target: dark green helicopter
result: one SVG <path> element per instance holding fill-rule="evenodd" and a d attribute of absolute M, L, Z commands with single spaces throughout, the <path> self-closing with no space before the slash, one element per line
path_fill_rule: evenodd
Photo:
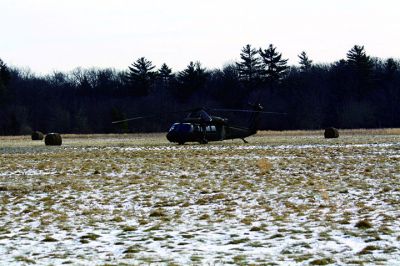
<path fill-rule="evenodd" d="M 198 108 L 184 111 L 174 112 L 168 112 L 172 113 L 188 112 L 188 114 L 182 121 L 174 123 L 170 128 L 166 136 L 169 141 L 181 145 L 187 142 L 198 142 L 201 144 L 206 144 L 211 141 L 220 141 L 230 139 L 240 139 L 247 143 L 245 138 L 257 133 L 259 116 L 261 114 L 274 114 L 283 115 L 286 113 L 270 112 L 264 112 L 263 107 L 259 104 L 251 104 L 253 110 L 227 109 L 212 109 Z M 230 125 L 227 118 L 210 115 L 207 111 L 234 112 L 240 112 L 251 113 L 248 127 L 243 127 Z M 161 114 L 156 115 L 142 116 L 111 122 L 114 123 L 120 123 L 128 121 L 157 117 Z"/>

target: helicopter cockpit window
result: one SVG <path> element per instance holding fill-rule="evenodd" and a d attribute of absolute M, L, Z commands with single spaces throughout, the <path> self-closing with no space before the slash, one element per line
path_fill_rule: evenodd
<path fill-rule="evenodd" d="M 169 130 L 169 132 L 171 132 L 175 130 L 178 124 L 179 126 L 179 123 L 178 123 L 174 123 Z"/>
<path fill-rule="evenodd" d="M 188 123 L 176 123 L 172 125 L 169 131 L 171 132 L 173 132 L 171 131 L 184 133 L 188 132 L 192 132 L 193 130 L 193 125 Z"/>
<path fill-rule="evenodd" d="M 179 130 L 181 132 L 192 132 L 193 130 L 193 126 L 190 124 L 182 123 L 181 125 L 180 123 Z"/>

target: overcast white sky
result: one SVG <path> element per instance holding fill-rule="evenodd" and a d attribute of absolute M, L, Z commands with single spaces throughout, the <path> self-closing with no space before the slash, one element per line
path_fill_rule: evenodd
<path fill-rule="evenodd" d="M 9 65 L 21 67 L 29 67 L 34 73 L 45 74 L 55 70 L 68 71 L 76 67 L 112 67 L 118 69 L 125 69 L 138 58 L 143 56 L 150 60 L 158 67 L 165 61 L 175 71 L 183 70 L 190 61 L 199 61 L 208 68 L 220 68 L 225 64 L 239 59 L 241 48 L 248 43 L 257 48 L 261 47 L 265 48 L 272 42 L 285 57 L 289 59 L 289 64 L 297 64 L 297 55 L 304 49 L 315 62 L 332 62 L 345 57 L 347 51 L 355 44 L 364 45 L 368 54 L 383 58 L 391 57 L 400 58 L 400 1 L 394 0 L 215 0 L 0 0 L 0 58 Z"/>

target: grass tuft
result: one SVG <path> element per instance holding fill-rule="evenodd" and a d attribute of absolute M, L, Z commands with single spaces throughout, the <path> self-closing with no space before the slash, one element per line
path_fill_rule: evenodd
<path fill-rule="evenodd" d="M 355 227 L 362 229 L 368 229 L 373 227 L 372 223 L 370 221 L 366 220 L 362 220 L 358 221 L 355 225 Z"/>
<path fill-rule="evenodd" d="M 262 175 L 264 175 L 270 172 L 272 168 L 272 164 L 266 159 L 259 159 L 256 163 L 257 166 L 259 170 L 259 174 Z"/>
<path fill-rule="evenodd" d="M 136 253 L 138 253 L 143 250 L 142 246 L 141 246 L 137 244 L 135 245 L 130 246 L 122 252 L 125 254 Z"/>
<path fill-rule="evenodd" d="M 376 246 L 371 245 L 367 245 L 367 246 L 362 249 L 362 250 L 357 253 L 359 255 L 372 254 L 372 251 L 379 250 L 380 248 Z"/>
<path fill-rule="evenodd" d="M 320 259 L 312 260 L 310 263 L 310 265 L 326 265 L 335 263 L 335 261 L 331 258 L 324 258 Z"/>
<path fill-rule="evenodd" d="M 83 243 L 88 243 L 89 241 L 93 241 L 98 239 L 100 236 L 94 233 L 89 233 L 80 237 L 80 242 Z"/>
<path fill-rule="evenodd" d="M 59 241 L 51 236 L 47 236 L 41 241 L 44 242 L 57 242 Z"/>
<path fill-rule="evenodd" d="M 124 225 L 123 227 L 122 225 L 122 230 L 125 232 L 130 232 L 138 230 L 136 229 L 138 228 L 134 226 Z"/>
<path fill-rule="evenodd" d="M 149 217 L 164 217 L 168 215 L 166 213 L 163 209 L 159 208 L 158 209 L 152 210 L 149 215 Z"/>

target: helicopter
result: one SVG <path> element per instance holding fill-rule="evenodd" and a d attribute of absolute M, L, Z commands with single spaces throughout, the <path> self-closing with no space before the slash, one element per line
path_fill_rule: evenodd
<path fill-rule="evenodd" d="M 206 144 L 211 141 L 220 141 L 232 139 L 240 139 L 245 143 L 249 143 L 245 138 L 257 133 L 259 116 L 261 114 L 272 114 L 285 115 L 285 113 L 271 112 L 265 112 L 263 106 L 260 104 L 249 104 L 252 108 L 251 110 L 233 109 L 214 109 L 198 108 L 182 111 L 167 113 L 179 113 L 184 112 L 188 113 L 185 118 L 178 122 L 173 123 L 168 131 L 166 137 L 170 142 L 182 145 L 188 142 L 197 142 L 201 144 Z M 248 124 L 248 127 L 234 126 L 229 123 L 228 119 L 218 116 L 210 115 L 208 111 L 231 112 L 243 112 L 251 114 Z M 156 115 L 140 116 L 111 122 L 115 124 L 129 121 L 154 117 L 159 117 L 160 113 Z"/>

